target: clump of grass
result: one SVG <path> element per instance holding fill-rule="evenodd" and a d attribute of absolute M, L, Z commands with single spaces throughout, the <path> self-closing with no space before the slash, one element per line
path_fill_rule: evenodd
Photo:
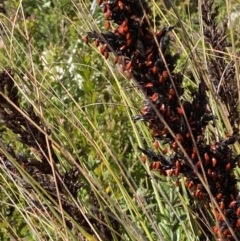
<path fill-rule="evenodd" d="M 209 240 L 215 239 L 239 240 L 239 201 L 237 180 L 232 171 L 240 161 L 232 146 L 238 139 L 238 125 L 239 119 L 236 56 L 229 53 L 229 47 L 226 22 L 218 24 L 219 11 L 212 0 L 202 1 L 199 18 L 202 29 L 200 35 L 201 49 L 196 42 L 197 27 L 187 23 L 187 18 L 174 6 L 164 10 L 155 3 L 135 0 L 98 1 L 102 9 L 96 7 L 92 18 L 89 12 L 90 1 L 43 2 L 24 1 L 17 6 L 8 2 L 3 17 L 2 27 L 4 34 L 1 56 L 3 71 L 0 76 L 0 87 L 1 97 L 0 110 L 2 139 L 1 144 L 1 187 L 1 216 L 4 221 L 0 229 L 1 239 L 56 240 Z M 90 38 L 94 39 L 96 47 L 90 48 L 77 39 L 87 32 L 84 41 L 91 44 Z M 184 5 L 184 11 L 191 13 L 197 7 Z M 139 112 L 137 107 L 143 99 L 143 106 Z M 193 36 L 187 37 L 186 28 Z M 190 68 L 185 68 L 186 58 Z M 204 68 L 198 62 L 204 61 Z"/>

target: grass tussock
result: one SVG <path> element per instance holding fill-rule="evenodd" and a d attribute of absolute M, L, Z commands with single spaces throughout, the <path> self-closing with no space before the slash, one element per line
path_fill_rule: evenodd
<path fill-rule="evenodd" d="M 0 53 L 1 62 L 0 85 L 0 129 L 1 133 L 0 150 L 1 215 L 0 240 L 86 240 L 90 241 L 135 240 L 238 240 L 240 235 L 240 201 L 238 184 L 239 148 L 239 107 L 238 44 L 235 24 L 228 18 L 236 5 L 212 0 L 203 0 L 200 4 L 176 1 L 174 5 L 164 2 L 160 4 L 153 1 L 128 0 L 96 1 L 24 1 L 18 3 L 10 0 L 0 5 L 2 39 Z"/>

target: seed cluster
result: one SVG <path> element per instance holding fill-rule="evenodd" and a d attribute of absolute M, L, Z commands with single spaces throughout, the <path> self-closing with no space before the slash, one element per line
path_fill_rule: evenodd
<path fill-rule="evenodd" d="M 41 158 L 43 162 L 36 162 L 39 166 L 42 171 L 47 174 L 52 173 L 51 167 L 46 157 L 46 154 L 49 153 L 44 133 L 39 130 L 39 128 L 43 128 L 40 117 L 36 115 L 33 109 L 33 106 L 31 106 L 27 109 L 21 109 L 19 101 L 19 96 L 18 89 L 15 85 L 13 71 L 9 69 L 0 73 L 0 119 L 4 122 L 5 126 L 13 131 L 13 133 L 17 134 L 19 141 L 27 145 Z M 57 164 L 58 160 L 50 145 L 50 149 L 53 156 L 52 155 L 53 159 Z M 21 113 L 24 112 L 25 116 Z M 50 133 L 50 130 L 46 131 Z"/>
<path fill-rule="evenodd" d="M 0 145 L 6 149 L 6 152 L 13 158 L 9 160 L 5 153 L 0 152 L 0 168 L 7 170 L 8 175 L 11 175 L 11 179 L 16 180 L 21 183 L 25 190 L 32 191 L 34 184 L 27 182 L 18 170 L 12 160 L 18 163 L 48 194 L 44 198 L 54 206 L 55 204 L 52 200 L 58 202 L 60 196 L 62 207 L 65 212 L 79 225 L 85 229 L 88 233 L 93 234 L 94 232 L 92 225 L 98 230 L 102 239 L 108 241 L 112 240 L 112 230 L 105 226 L 106 220 L 106 216 L 102 213 L 94 192 L 89 192 L 89 205 L 96 207 L 92 211 L 92 216 L 83 215 L 78 206 L 69 201 L 68 191 L 77 202 L 80 187 L 86 189 L 85 183 L 81 177 L 81 173 L 78 167 L 73 166 L 63 174 L 59 173 L 57 165 L 59 161 L 52 149 L 51 141 L 49 139 L 49 147 L 46 142 L 46 136 L 40 130 L 46 129 L 42 123 L 40 118 L 34 111 L 32 105 L 27 109 L 23 109 L 20 104 L 20 97 L 18 89 L 14 83 L 14 75 L 12 70 L 8 69 L 0 73 L 0 118 L 6 128 L 10 129 L 13 133 L 17 135 L 19 141 L 33 150 L 37 154 L 38 159 L 32 158 L 28 158 L 23 155 L 17 155 L 11 146 L 7 146 L 0 140 Z M 47 212 L 51 214 L 51 210 L 46 209 L 45 204 L 35 200 L 31 200 L 33 204 L 26 208 L 36 212 Z M 56 182 L 53 177 L 53 171 L 48 158 L 49 148 L 55 165 L 56 174 Z M 109 220 L 117 231 L 119 228 L 119 224 L 116 220 L 112 218 L 112 214 L 109 209 Z M 68 229 L 76 229 L 74 222 L 65 216 Z M 18 201 L 14 201 L 8 215 L 13 213 L 16 208 Z M 80 240 L 86 240 L 79 231 Z M 58 193 L 55 186 L 58 185 Z M 47 198 L 51 196 L 52 199 Z M 56 207 L 56 213 L 58 208 Z M 53 218 L 55 217 L 53 213 Z M 85 218 L 87 216 L 88 220 Z"/>
<path fill-rule="evenodd" d="M 225 139 L 207 144 L 204 134 L 207 124 L 217 118 L 209 111 L 205 85 L 202 80 L 198 88 L 192 95 L 192 101 L 180 101 L 179 97 L 183 94 L 182 81 L 184 76 L 180 73 L 173 73 L 178 56 L 170 54 L 167 50 L 170 46 L 170 38 L 168 33 L 173 30 L 173 26 L 166 27 L 154 33 L 151 28 L 151 22 L 148 18 L 150 11 L 145 2 L 136 0 L 98 0 L 99 4 L 103 9 L 106 21 L 105 26 L 107 31 L 102 33 L 89 32 L 85 38 L 85 42 L 88 43 L 88 37 L 93 38 L 96 46 L 99 46 L 101 54 L 108 58 L 109 52 L 113 52 L 116 57 L 116 61 L 127 75 L 133 78 L 146 96 L 140 115 L 133 117 L 134 121 L 141 120 L 147 123 L 154 139 L 157 152 L 150 149 L 138 148 L 153 161 L 149 167 L 166 176 L 183 174 L 186 179 L 186 186 L 195 199 L 207 203 L 211 202 L 209 196 L 198 177 L 196 173 L 202 176 L 206 175 L 206 182 L 212 194 L 215 198 L 224 217 L 221 214 L 218 209 L 214 210 L 218 223 L 213 230 L 216 235 L 231 241 L 233 237 L 229 229 L 229 225 L 237 235 L 240 225 L 240 200 L 236 184 L 236 179 L 232 172 L 233 168 L 239 163 L 239 156 L 234 157 L 230 146 L 238 139 L 235 133 Z M 109 31 L 112 22 L 118 25 L 113 31 Z M 166 144 L 166 148 L 160 149 L 159 142 Z M 167 123 L 168 127 L 160 120 L 159 115 Z M 228 220 L 228 226 L 225 221 L 224 216 Z M 168 126 L 174 134 L 170 134 Z"/>
<path fill-rule="evenodd" d="M 228 29 L 227 19 L 223 21 L 221 25 L 218 24 L 216 18 L 219 14 L 219 7 L 214 5 L 214 0 L 210 0 L 202 2 L 202 10 L 203 30 L 205 42 L 210 45 L 214 52 L 215 53 L 208 56 L 208 64 L 209 74 L 211 77 L 212 86 L 216 91 L 221 99 L 225 104 L 229 114 L 228 118 L 230 122 L 233 127 L 239 125 L 239 114 L 238 105 L 239 107 L 238 94 L 237 76 L 236 74 L 235 63 L 226 57 L 226 53 L 227 51 L 226 47 L 230 47 L 231 45 L 228 41 L 227 35 Z"/>

